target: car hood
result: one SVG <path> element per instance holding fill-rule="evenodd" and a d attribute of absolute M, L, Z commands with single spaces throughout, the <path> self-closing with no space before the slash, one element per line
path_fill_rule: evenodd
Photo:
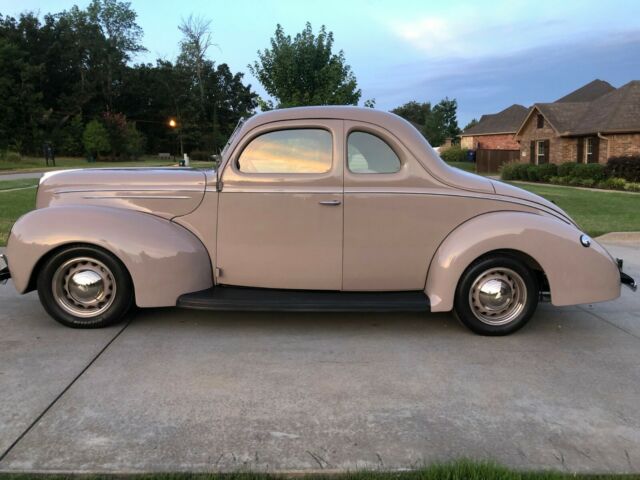
<path fill-rule="evenodd" d="M 497 196 L 498 195 L 508 197 L 524 201 L 529 204 L 534 204 L 553 214 L 559 215 L 571 223 L 577 226 L 576 222 L 562 209 L 552 202 L 540 196 L 525 190 L 503 182 L 495 180 L 491 180 Z"/>
<path fill-rule="evenodd" d="M 178 168 L 107 168 L 105 169 L 89 169 L 48 172 L 41 178 L 36 202 L 37 208 L 66 204 L 97 205 L 138 210 L 168 218 L 189 213 L 195 209 L 201 201 L 206 187 L 206 174 L 201 170 Z"/>

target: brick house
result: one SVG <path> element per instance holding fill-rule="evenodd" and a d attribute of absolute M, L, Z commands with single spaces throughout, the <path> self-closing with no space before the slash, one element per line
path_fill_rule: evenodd
<path fill-rule="evenodd" d="M 640 155 L 640 81 L 632 81 L 617 89 L 599 79 L 552 103 L 535 103 L 515 134 L 515 138 L 519 143 L 521 162 L 537 164 L 544 163 L 559 163 L 571 161 L 582 163 L 606 163 L 610 157 L 633 155 Z"/>
<path fill-rule="evenodd" d="M 483 115 L 477 124 L 464 131 L 460 136 L 461 140 L 461 147 L 476 150 L 480 149 L 491 150 L 517 150 L 521 147 L 514 137 L 516 132 L 526 117 L 529 109 L 521 105 L 515 104 L 497 113 Z"/>

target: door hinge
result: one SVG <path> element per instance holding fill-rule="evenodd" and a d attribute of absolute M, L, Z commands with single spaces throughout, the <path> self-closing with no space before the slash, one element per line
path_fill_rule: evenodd
<path fill-rule="evenodd" d="M 215 273 L 217 279 L 223 275 L 223 270 L 221 268 L 217 267 L 216 266 Z"/>

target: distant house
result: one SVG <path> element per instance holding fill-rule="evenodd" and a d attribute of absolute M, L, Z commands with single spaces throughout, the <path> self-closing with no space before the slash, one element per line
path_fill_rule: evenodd
<path fill-rule="evenodd" d="M 632 81 L 617 89 L 602 80 L 596 80 L 552 103 L 535 103 L 516 131 L 515 138 L 519 143 L 521 162 L 537 164 L 546 163 L 560 163 L 570 161 L 584 163 L 606 163 L 610 157 L 633 155 L 640 155 L 640 81 Z"/>
<path fill-rule="evenodd" d="M 466 130 L 460 135 L 461 139 L 461 147 L 476 150 L 480 149 L 487 150 L 519 150 L 520 146 L 514 137 L 515 133 L 522 124 L 528 113 L 528 109 L 522 105 L 514 104 L 498 113 L 482 115 L 478 123 Z"/>

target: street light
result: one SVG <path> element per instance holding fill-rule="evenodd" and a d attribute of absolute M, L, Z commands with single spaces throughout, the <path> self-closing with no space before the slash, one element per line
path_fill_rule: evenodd
<path fill-rule="evenodd" d="M 178 138 L 180 145 L 180 154 L 184 156 L 184 149 L 182 135 L 181 128 L 179 128 L 178 123 L 175 118 L 170 118 L 168 122 L 168 126 L 173 129 L 177 129 Z"/>

